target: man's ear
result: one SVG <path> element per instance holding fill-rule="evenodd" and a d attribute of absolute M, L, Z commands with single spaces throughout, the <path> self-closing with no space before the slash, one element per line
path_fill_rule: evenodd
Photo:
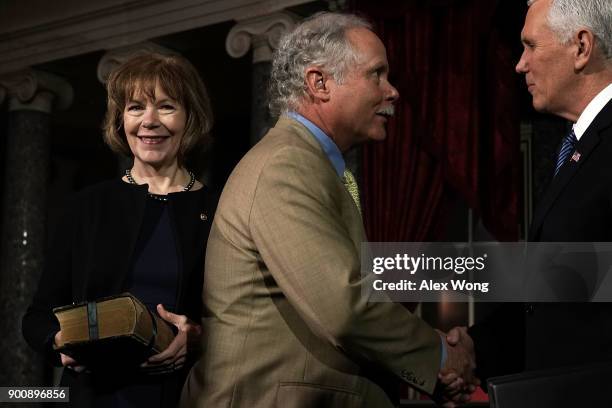
<path fill-rule="evenodd" d="M 306 69 L 305 76 L 307 92 L 315 101 L 321 101 L 325 102 L 329 100 L 328 76 L 321 70 L 315 67 L 310 67 Z"/>
<path fill-rule="evenodd" d="M 575 53 L 575 62 L 574 66 L 575 70 L 580 71 L 584 69 L 588 63 L 593 57 L 594 50 L 595 44 L 595 37 L 591 31 L 584 29 L 580 29 L 574 37 L 574 42 L 577 47 Z"/>

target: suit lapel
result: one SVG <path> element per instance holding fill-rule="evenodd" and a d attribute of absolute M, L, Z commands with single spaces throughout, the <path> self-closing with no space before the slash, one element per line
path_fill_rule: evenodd
<path fill-rule="evenodd" d="M 324 151 L 321 145 L 313 134 L 301 123 L 291 118 L 285 116 L 281 116 L 274 128 L 279 128 L 283 134 L 289 133 L 299 137 L 305 142 L 316 150 L 319 156 L 327 171 L 337 174 L 337 172 L 331 161 Z M 341 193 L 342 198 L 337 201 L 344 203 L 349 203 L 347 208 L 350 208 L 350 219 L 346 225 L 356 226 L 358 229 L 357 233 L 353 232 L 350 236 L 354 237 L 358 236 L 360 240 L 356 240 L 356 247 L 359 248 L 361 241 L 366 240 L 365 230 L 363 224 L 363 220 L 360 212 L 354 202 L 353 198 L 345 186 L 340 177 L 336 177 L 336 187 Z"/>
<path fill-rule="evenodd" d="M 583 135 L 576 146 L 576 151 L 580 154 L 579 159 L 570 161 L 562 167 L 556 177 L 554 177 L 547 189 L 535 213 L 529 234 L 529 241 L 536 241 L 544 220 L 561 193 L 588 159 L 591 154 L 599 143 L 601 139 L 601 132 L 611 124 L 612 120 L 612 101 L 610 101 L 595 118 L 589 127 Z"/>

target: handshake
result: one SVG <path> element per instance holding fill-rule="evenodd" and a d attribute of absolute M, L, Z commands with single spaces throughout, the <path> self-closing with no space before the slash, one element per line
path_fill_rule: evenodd
<path fill-rule="evenodd" d="M 474 344 L 465 327 L 455 327 L 447 333 L 439 332 L 446 345 L 447 354 L 445 363 L 438 375 L 439 382 L 434 397 L 440 405 L 446 408 L 452 408 L 457 406 L 470 400 L 470 396 L 480 384 L 480 380 L 475 375 L 474 369 L 476 368 Z"/>

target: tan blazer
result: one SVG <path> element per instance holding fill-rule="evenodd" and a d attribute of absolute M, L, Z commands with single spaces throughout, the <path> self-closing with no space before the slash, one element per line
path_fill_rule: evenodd
<path fill-rule="evenodd" d="M 182 407 L 238 407 L 391 407 L 400 377 L 416 388 L 432 393 L 440 363 L 440 338 L 433 329 L 399 305 L 391 303 L 367 303 L 361 294 L 360 243 L 366 240 L 359 212 L 329 160 L 312 134 L 298 122 L 283 116 L 265 138 L 251 149 L 234 170 L 223 191 L 208 242 L 204 288 L 203 357 L 193 368 L 183 390 Z"/>

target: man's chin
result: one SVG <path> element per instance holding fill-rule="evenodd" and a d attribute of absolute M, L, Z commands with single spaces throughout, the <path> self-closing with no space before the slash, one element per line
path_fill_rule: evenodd
<path fill-rule="evenodd" d="M 367 139 L 369 141 L 375 142 L 379 142 L 384 141 L 387 137 L 387 132 L 385 131 L 383 132 L 378 132 L 374 134 L 370 134 Z"/>
<path fill-rule="evenodd" d="M 545 102 L 539 98 L 535 97 L 533 97 L 532 101 L 532 105 L 534 109 L 538 112 L 542 112 L 543 113 L 548 112 Z"/>

